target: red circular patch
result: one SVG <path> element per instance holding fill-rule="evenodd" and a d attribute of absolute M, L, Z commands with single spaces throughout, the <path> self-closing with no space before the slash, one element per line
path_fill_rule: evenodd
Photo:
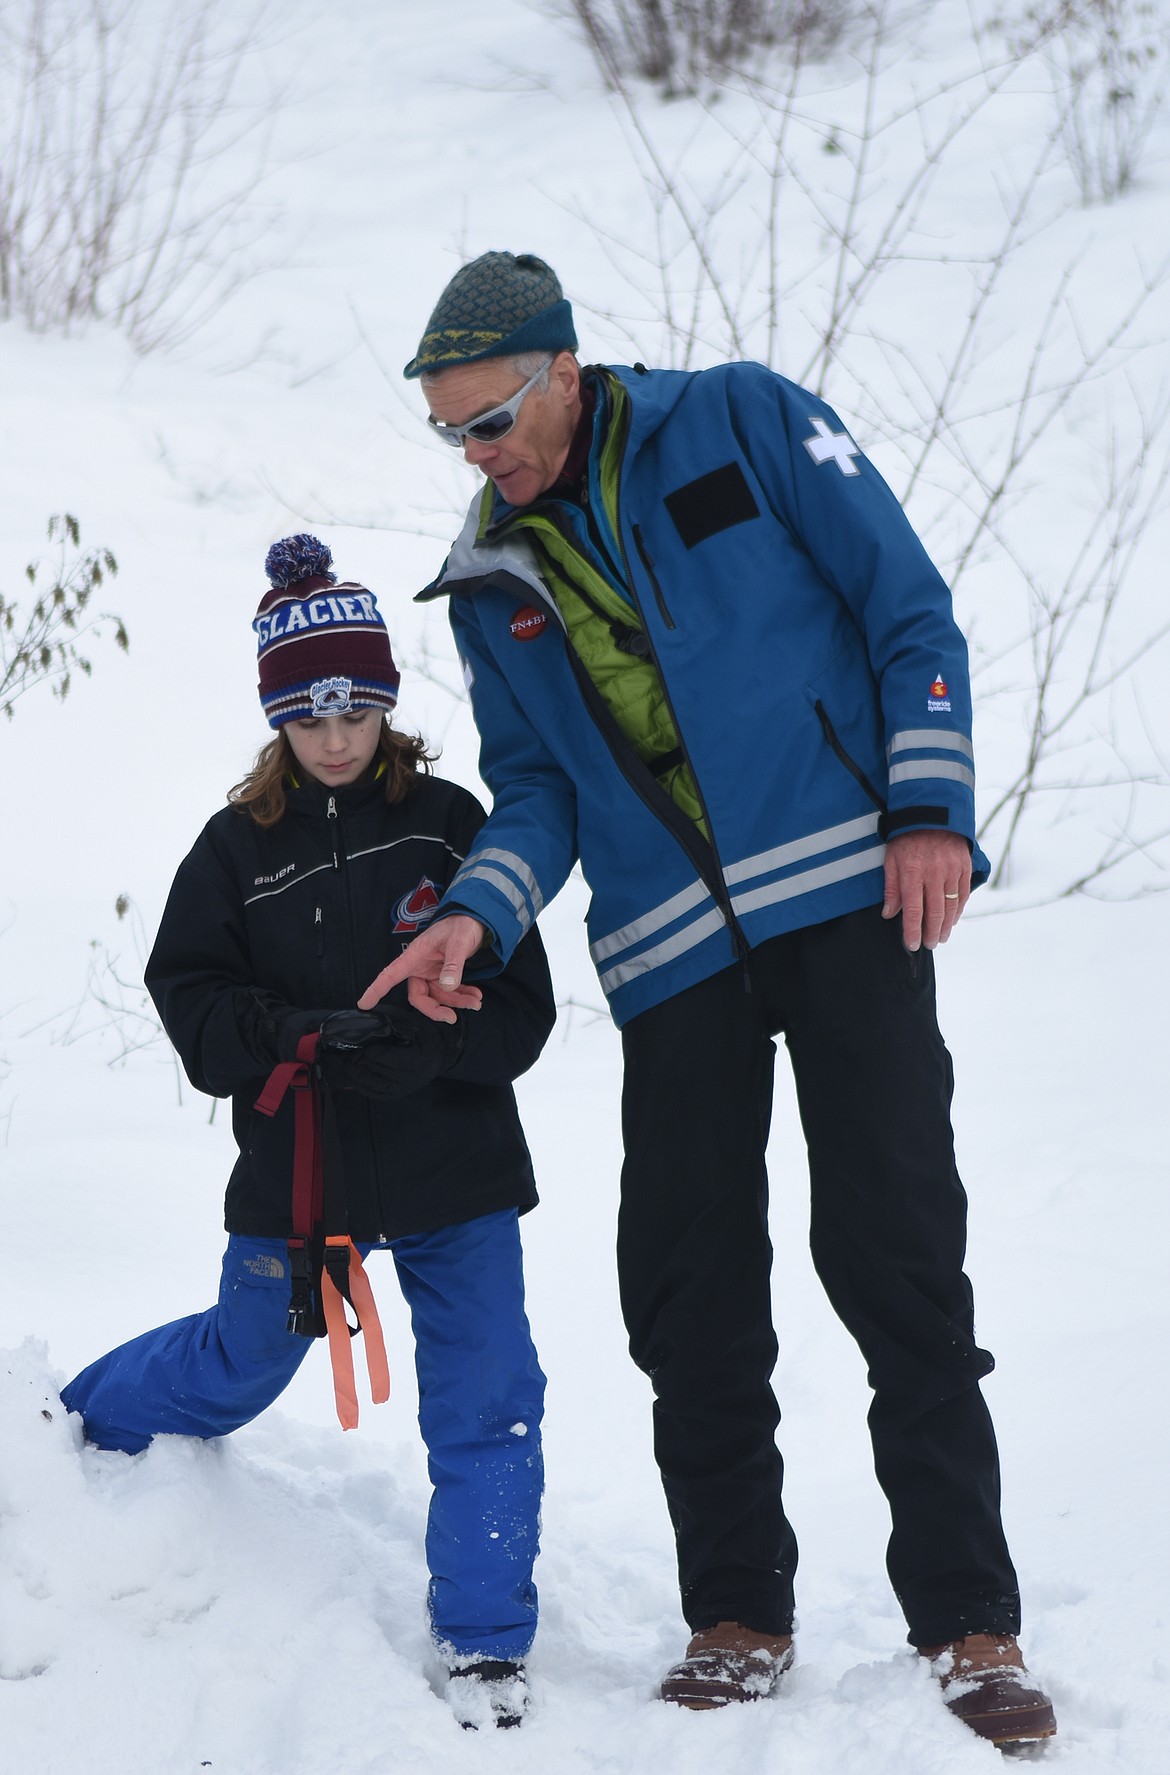
<path fill-rule="evenodd" d="M 930 687 L 931 695 L 937 698 L 947 697 L 948 689 L 946 682 L 939 676 Z"/>
<path fill-rule="evenodd" d="M 534 606 L 524 606 L 517 610 L 510 621 L 510 631 L 514 639 L 522 641 L 532 640 L 539 636 L 547 626 L 548 618 L 547 613 Z"/>

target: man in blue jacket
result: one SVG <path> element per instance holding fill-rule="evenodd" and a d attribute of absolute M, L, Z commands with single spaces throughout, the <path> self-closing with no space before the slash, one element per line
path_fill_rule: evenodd
<path fill-rule="evenodd" d="M 811 1174 L 811 1250 L 822 1285 L 868 1360 L 875 1469 L 892 1511 L 888 1570 L 915 1644 L 939 1679 L 949 1706 L 986 1740 L 1014 1744 L 1051 1735 L 1056 1723 L 1019 1654 L 1019 1590 L 1000 1521 L 998 1451 L 978 1382 L 994 1365 L 974 1339 L 972 1293 L 963 1269 L 966 1207 L 950 1129 L 951 1065 L 935 1021 L 932 949 L 948 938 L 987 865 L 975 842 L 970 694 L 966 652 L 945 587 L 886 485 L 825 402 L 754 363 L 679 373 L 578 365 L 571 308 L 543 260 L 498 252 L 464 265 L 443 293 L 405 375 L 420 379 L 434 430 L 487 476 L 439 578 L 422 596 L 447 600 L 495 804 L 433 923 L 367 992 L 366 1005 L 406 976 L 416 1005 L 441 1019 L 478 997 L 462 970 L 500 968 L 579 858 L 591 889 L 590 950 L 624 1044 L 625 1071 L 618 1281 L 633 1357 L 654 1383 L 655 1448 L 676 1538 L 683 1612 L 694 1637 L 661 1686 L 664 1701 L 704 1709 L 770 1694 L 791 1663 L 796 1542 L 781 1505 L 765 1165 L 775 1037 L 782 1032 L 792 1061 Z"/>

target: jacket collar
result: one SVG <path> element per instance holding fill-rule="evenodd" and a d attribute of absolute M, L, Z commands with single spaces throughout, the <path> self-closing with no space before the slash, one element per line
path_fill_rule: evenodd
<path fill-rule="evenodd" d="M 332 799 L 341 814 L 358 812 L 373 804 L 384 801 L 383 779 L 386 768 L 384 761 L 378 758 L 355 783 L 331 787 L 306 774 L 293 779 L 287 789 L 287 805 L 291 813 L 308 817 L 325 817 Z"/>

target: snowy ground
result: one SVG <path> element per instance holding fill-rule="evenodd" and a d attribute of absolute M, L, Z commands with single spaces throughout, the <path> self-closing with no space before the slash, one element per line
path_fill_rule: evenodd
<path fill-rule="evenodd" d="M 629 297 L 581 213 L 637 228 L 640 190 L 615 115 L 561 25 L 511 0 L 491 9 L 338 1 L 327 12 L 291 5 L 270 56 L 294 81 L 281 123 L 297 160 L 274 181 L 286 217 L 269 248 L 297 267 L 246 285 L 187 354 L 138 359 L 100 328 L 69 341 L 0 326 L 0 586 L 15 597 L 50 512 L 69 509 L 121 562 L 104 602 L 128 621 L 130 655 L 96 644 L 93 673 L 61 706 L 35 693 L 0 730 L 5 772 L 0 917 L 0 1741 L 12 1775 L 324 1775 L 432 1768 L 627 1775 L 636 1770 L 942 1775 L 997 1768 L 996 1755 L 945 1714 L 911 1654 L 883 1573 L 884 1507 L 868 1465 L 862 1364 L 821 1298 L 807 1258 L 804 1165 L 783 1063 L 772 1147 L 781 1395 L 791 1514 L 801 1537 L 800 1664 L 778 1702 L 720 1717 L 674 1716 L 650 1698 L 684 1638 L 650 1443 L 647 1387 L 625 1358 L 611 1259 L 616 1208 L 618 1047 L 583 952 L 584 888 L 573 882 L 543 920 L 564 1012 L 544 1058 L 519 1091 L 544 1203 L 525 1223 L 531 1318 L 550 1383 L 535 1716 L 519 1735 L 459 1732 L 434 1691 L 422 1610 L 425 1467 L 416 1431 L 408 1327 L 388 1276 L 378 1288 L 395 1379 L 393 1400 L 341 1436 L 323 1358 L 306 1364 L 276 1411 L 223 1445 L 162 1441 L 136 1460 L 84 1450 L 55 1389 L 104 1347 L 210 1301 L 222 1240 L 219 1202 L 232 1151 L 227 1119 L 183 1086 L 160 1043 L 118 1058 L 133 1024 L 99 1002 L 136 1006 L 134 977 L 177 861 L 261 740 L 249 622 L 269 541 L 303 526 L 327 536 L 342 572 L 376 587 L 405 667 L 401 717 L 443 743 L 445 771 L 474 785 L 475 749 L 441 617 L 412 609 L 408 595 L 433 572 L 469 488 L 460 467 L 422 437 L 417 397 L 396 380 L 438 290 L 462 256 L 497 246 L 546 252 L 576 302 L 587 356 L 629 355 L 618 327 L 585 309 L 622 311 Z M 1000 1358 L 987 1389 L 1003 1444 L 1006 1518 L 1024 1589 L 1027 1651 L 1055 1698 L 1062 1729 L 1043 1761 L 1071 1775 L 1154 1775 L 1165 1767 L 1170 1698 L 1165 1617 L 1167 1136 L 1165 1077 L 1170 903 L 1042 901 L 1093 817 L 1072 800 L 1061 823 L 1026 843 L 1012 895 L 984 893 L 941 961 L 941 1019 L 957 1062 L 960 1163 L 973 1202 L 971 1256 L 983 1340 Z M 1166 240 L 1166 134 L 1130 207 L 1069 216 L 1085 244 Z M 939 56 L 963 36 L 965 6 L 932 8 Z M 1037 490 L 1038 533 L 1055 537 L 1061 513 Z M 1146 705 L 1155 728 L 1164 706 L 1165 650 Z M 679 143 L 697 124 L 682 104 L 661 125 Z M 1000 703 L 985 720 L 990 751 L 1006 716 Z M 1148 573 L 1147 608 L 1164 599 L 1162 575 Z M 1109 254 L 1092 294 L 1108 304 Z M 1142 362 L 1154 388 L 1166 352 Z"/>

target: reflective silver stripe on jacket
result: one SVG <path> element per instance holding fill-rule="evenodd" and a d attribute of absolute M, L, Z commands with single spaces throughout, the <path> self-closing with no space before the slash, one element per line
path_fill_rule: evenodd
<path fill-rule="evenodd" d="M 747 913 L 821 888 L 880 866 L 885 856 L 885 844 L 878 844 L 846 857 L 734 896 L 731 904 L 736 913 Z"/>
<path fill-rule="evenodd" d="M 517 854 L 489 848 L 472 854 L 450 883 L 445 896 L 458 900 L 460 884 L 473 880 L 483 880 L 501 893 L 514 909 L 522 934 L 526 934 L 543 907 L 544 902 L 532 870 Z"/>
<path fill-rule="evenodd" d="M 684 954 L 726 926 L 723 916 L 699 881 L 642 917 L 590 946 L 592 957 L 599 966 L 600 981 L 607 995 Z M 814 891 L 880 866 L 886 850 L 879 842 L 858 851 L 731 895 L 732 910 L 739 915 Z M 875 812 L 730 865 L 723 873 L 730 886 L 775 870 L 877 834 L 878 816 Z M 600 972 L 600 962 L 634 945 L 689 909 L 710 907 L 665 940 Z"/>
<path fill-rule="evenodd" d="M 590 945 L 590 954 L 597 967 L 610 957 L 648 937 L 668 923 L 705 903 L 712 904 L 712 896 L 700 880 L 696 880 L 693 884 L 640 918 Z"/>
<path fill-rule="evenodd" d="M 300 874 L 291 874 L 283 881 L 277 885 L 265 887 L 263 891 L 246 897 L 243 902 L 245 906 L 250 905 L 261 899 L 281 893 L 306 880 L 311 876 L 323 870 L 332 870 L 334 866 L 331 861 L 316 865 Z"/>
<path fill-rule="evenodd" d="M 894 765 L 889 769 L 888 780 L 891 786 L 901 782 L 925 779 L 943 779 L 961 782 L 973 790 L 975 786 L 974 772 L 967 766 L 961 763 L 934 759 L 912 761 Z"/>
<path fill-rule="evenodd" d="M 758 875 L 775 871 L 808 857 L 844 846 L 877 833 L 879 815 L 875 812 L 810 835 L 748 858 L 725 869 L 724 878 L 730 887 Z"/>
<path fill-rule="evenodd" d="M 917 729 L 898 732 L 894 734 L 887 748 L 887 758 L 897 752 L 913 749 L 947 751 L 958 751 L 973 761 L 974 754 L 971 742 L 961 734 L 933 729 Z"/>
<path fill-rule="evenodd" d="M 527 933 L 533 922 L 525 895 L 503 872 L 494 868 L 474 866 L 460 871 L 448 888 L 447 893 L 458 900 L 458 890 L 461 883 L 473 880 L 483 880 L 496 889 L 514 908 L 522 935 Z"/>
<path fill-rule="evenodd" d="M 545 904 L 536 878 L 531 868 L 519 855 L 499 849 L 488 848 L 473 851 L 468 858 L 468 868 L 487 863 L 500 864 L 517 878 L 527 891 L 533 906 L 535 917 L 539 915 Z"/>
<path fill-rule="evenodd" d="M 724 918 L 718 908 L 713 908 L 696 921 L 649 950 L 600 974 L 600 982 L 607 996 L 632 980 L 673 960 L 720 930 L 727 928 Z"/>
<path fill-rule="evenodd" d="M 347 853 L 347 861 L 351 862 L 367 856 L 390 850 L 402 844 L 418 841 L 432 842 L 442 847 L 455 861 L 457 865 L 464 861 L 464 854 L 457 851 L 443 838 L 434 834 L 410 834 L 406 837 Z"/>
<path fill-rule="evenodd" d="M 727 867 L 723 873 L 729 889 L 760 875 L 775 872 L 792 864 L 840 848 L 876 834 L 879 816 L 875 811 L 744 859 Z M 596 966 L 651 936 L 668 923 L 710 903 L 712 897 L 700 879 L 622 928 L 595 941 L 590 947 L 590 954 Z"/>

